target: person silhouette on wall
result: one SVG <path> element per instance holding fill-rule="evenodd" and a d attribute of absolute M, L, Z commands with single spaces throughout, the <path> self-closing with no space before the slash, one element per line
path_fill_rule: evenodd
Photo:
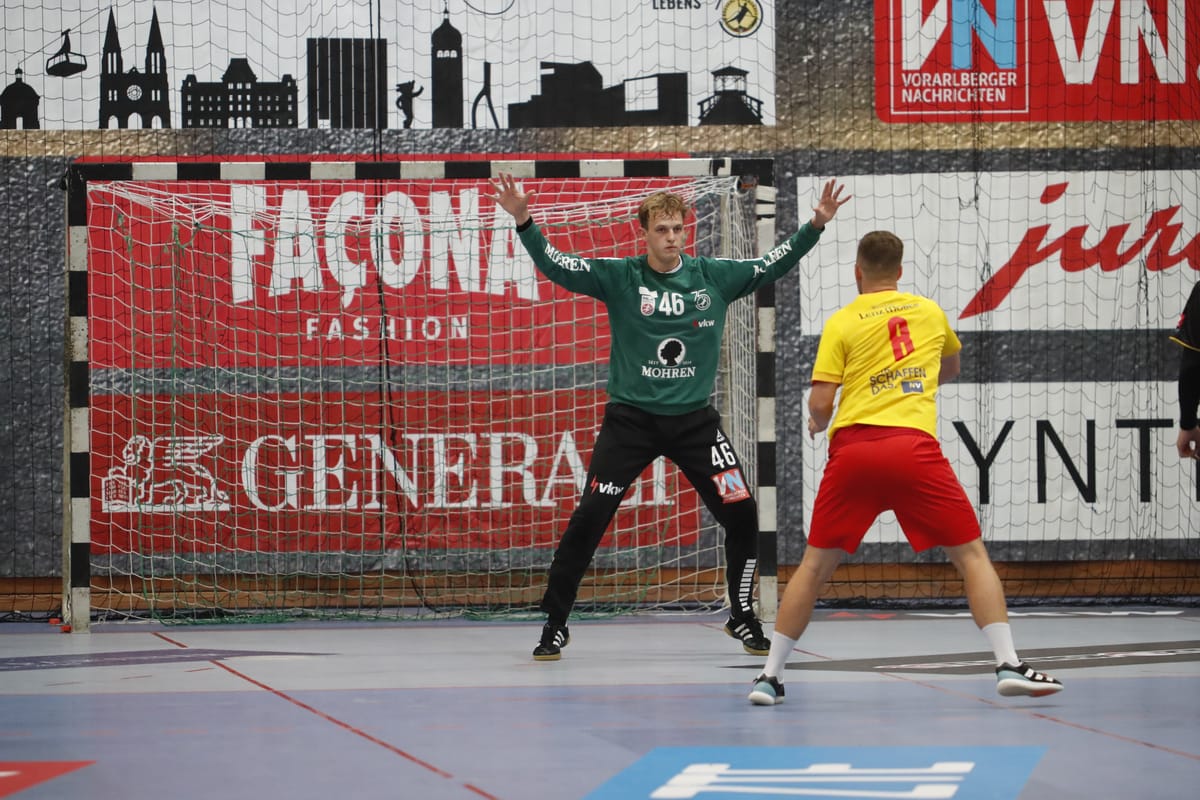
<path fill-rule="evenodd" d="M 398 97 L 396 101 L 396 106 L 404 114 L 403 128 L 410 129 L 413 121 L 413 98 L 420 96 L 423 92 L 423 87 L 414 91 L 415 81 L 408 81 L 396 85 L 396 90 L 398 93 Z"/>

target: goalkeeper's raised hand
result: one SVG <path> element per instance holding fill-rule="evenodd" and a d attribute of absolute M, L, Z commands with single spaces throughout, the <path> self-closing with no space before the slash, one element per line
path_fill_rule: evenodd
<path fill-rule="evenodd" d="M 824 186 L 822 194 L 818 204 L 813 210 L 814 214 L 811 224 L 818 229 L 824 228 L 825 224 L 835 216 L 840 207 L 851 199 L 850 194 L 843 198 L 839 197 L 846 187 L 836 184 L 835 180 L 829 180 Z"/>
<path fill-rule="evenodd" d="M 520 190 L 512 174 L 501 172 L 498 176 L 498 183 L 489 182 L 493 191 L 489 197 L 513 217 L 518 226 L 524 225 L 530 218 L 529 204 L 535 193 L 533 190 L 526 192 Z"/>

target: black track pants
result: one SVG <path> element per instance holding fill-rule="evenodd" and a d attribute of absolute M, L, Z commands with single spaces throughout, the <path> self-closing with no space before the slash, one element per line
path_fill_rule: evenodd
<path fill-rule="evenodd" d="M 709 510 L 724 529 L 728 591 L 735 615 L 751 615 L 753 582 L 757 556 L 758 521 L 756 504 L 735 450 L 721 428 L 719 414 L 712 406 L 679 416 L 654 415 L 628 405 L 612 402 L 608 406 L 592 453 L 583 494 L 563 534 L 553 558 L 541 607 L 550 621 L 564 625 L 576 599 L 578 588 L 601 540 L 628 489 L 647 466 L 660 455 L 674 462 L 695 488 Z"/>

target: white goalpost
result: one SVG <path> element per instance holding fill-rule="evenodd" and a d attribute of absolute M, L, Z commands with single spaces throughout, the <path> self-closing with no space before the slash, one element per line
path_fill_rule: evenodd
<path fill-rule="evenodd" d="M 549 238 L 564 252 L 613 257 L 638 251 L 636 207 L 651 190 L 677 190 L 694 206 L 690 251 L 719 257 L 752 258 L 775 243 L 770 162 L 707 158 L 548 160 L 76 162 L 67 176 L 68 341 L 64 468 L 64 619 L 80 631 L 94 618 L 142 616 L 173 620 L 290 618 L 299 615 L 388 618 L 449 614 L 515 614 L 535 610 L 551 554 L 580 489 L 605 398 L 609 333 L 602 305 L 567 293 L 536 275 L 506 216 L 482 196 L 488 180 L 504 170 L 537 191 L 536 213 Z M 632 487 L 581 588 L 579 610 L 598 614 L 648 609 L 698 610 L 719 607 L 724 593 L 721 533 L 672 465 L 659 460 Z M 773 316 L 773 292 L 731 308 L 715 403 L 759 485 L 764 546 L 774 547 Z M 774 553 L 760 555 L 766 617 L 774 607 Z"/>

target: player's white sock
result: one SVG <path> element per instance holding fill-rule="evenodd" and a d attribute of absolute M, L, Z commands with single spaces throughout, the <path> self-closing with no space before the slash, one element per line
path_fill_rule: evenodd
<path fill-rule="evenodd" d="M 776 631 L 772 633 L 770 651 L 763 672 L 767 677 L 778 677 L 782 672 L 790 655 L 798 640 L 790 638 Z"/>
<path fill-rule="evenodd" d="M 1010 624 L 1006 622 L 1002 623 L 994 623 L 984 626 L 981 630 L 987 638 L 993 651 L 997 666 L 1007 663 L 1015 666 L 1021 663 L 1015 649 Z"/>

